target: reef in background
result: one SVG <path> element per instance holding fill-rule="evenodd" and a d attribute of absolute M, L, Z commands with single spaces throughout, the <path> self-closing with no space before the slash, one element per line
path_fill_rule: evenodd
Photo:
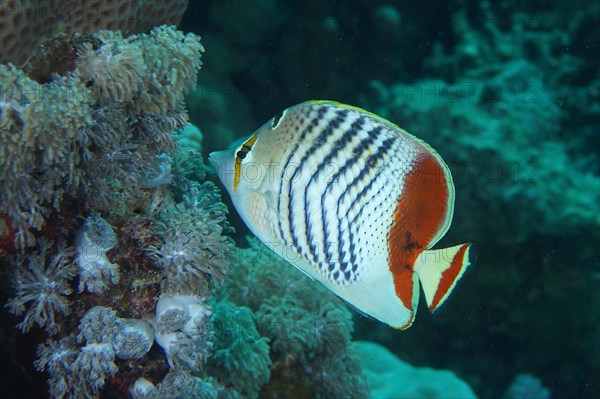
<path fill-rule="evenodd" d="M 600 241 L 600 155 L 597 151 L 598 131 L 597 122 L 600 117 L 600 79 L 581 54 L 589 51 L 590 37 L 600 38 L 598 31 L 586 33 L 591 22 L 600 18 L 600 6 L 584 1 L 580 10 L 559 2 L 549 9 L 506 3 L 504 8 L 483 2 L 459 9 L 451 15 L 453 41 L 438 41 L 423 64 L 429 74 L 409 83 L 386 84 L 372 80 L 359 98 L 359 104 L 391 120 L 432 145 L 449 164 L 457 188 L 454 221 L 447 238 L 451 243 L 457 237 L 473 237 L 477 270 L 453 299 L 453 317 L 445 314 L 438 316 L 435 328 L 443 331 L 432 337 L 407 336 L 398 346 L 417 345 L 426 352 L 418 355 L 430 359 L 440 347 L 428 344 L 444 335 L 462 337 L 443 344 L 448 357 L 448 367 L 470 377 L 481 395 L 490 397 L 513 378 L 515 373 L 535 373 L 551 388 L 553 396 L 589 396 L 600 388 L 593 377 L 600 369 L 598 338 L 600 331 L 597 255 L 596 242 Z M 475 383 L 485 368 L 494 376 L 484 383 Z M 463 355 L 476 352 L 478 367 L 463 360 Z M 471 336 L 468 346 L 462 340 Z"/>

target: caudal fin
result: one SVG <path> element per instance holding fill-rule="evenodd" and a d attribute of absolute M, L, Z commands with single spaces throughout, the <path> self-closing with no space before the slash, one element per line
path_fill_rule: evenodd
<path fill-rule="evenodd" d="M 432 250 L 426 250 L 419 254 L 414 265 L 414 270 L 417 274 L 421 283 L 429 309 L 433 312 L 444 303 L 454 288 L 457 282 L 462 276 L 470 264 L 469 259 L 469 254 L 470 244 L 463 244 L 449 248 Z"/>

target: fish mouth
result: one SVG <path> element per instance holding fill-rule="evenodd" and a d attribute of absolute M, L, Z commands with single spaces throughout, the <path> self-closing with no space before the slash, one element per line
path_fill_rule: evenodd
<path fill-rule="evenodd" d="M 208 156 L 208 161 L 210 165 L 214 168 L 215 168 L 215 164 L 217 161 L 218 153 L 220 152 L 211 152 Z"/>
<path fill-rule="evenodd" d="M 225 166 L 227 158 L 229 151 L 225 150 L 220 150 L 222 151 L 217 151 L 211 152 L 208 156 L 208 161 L 211 166 L 216 170 Z"/>
<path fill-rule="evenodd" d="M 227 180 L 232 180 L 227 178 L 228 176 L 227 172 L 226 172 L 231 165 L 230 158 L 230 151 L 226 150 L 211 152 L 208 157 L 208 161 L 211 166 L 213 171 L 226 188 L 229 189 Z"/>

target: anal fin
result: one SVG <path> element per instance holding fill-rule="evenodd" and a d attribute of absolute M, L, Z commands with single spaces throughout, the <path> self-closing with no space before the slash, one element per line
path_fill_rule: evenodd
<path fill-rule="evenodd" d="M 457 282 L 462 276 L 470 264 L 469 259 L 469 254 L 470 244 L 462 244 L 449 248 L 423 251 L 417 257 L 414 264 L 414 270 L 417 274 L 421 283 L 428 306 L 431 312 L 434 312 L 437 308 L 443 304 L 453 290 Z"/>

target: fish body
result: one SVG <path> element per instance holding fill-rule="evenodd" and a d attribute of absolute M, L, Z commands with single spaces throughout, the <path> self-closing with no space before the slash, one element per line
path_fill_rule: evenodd
<path fill-rule="evenodd" d="M 453 215 L 454 188 L 449 169 L 435 150 L 425 143 L 388 121 L 362 109 L 329 101 L 310 101 L 291 107 L 227 150 L 211 153 L 209 159 L 230 195 L 235 208 L 251 231 L 277 254 L 359 310 L 395 328 L 407 329 L 414 321 L 421 285 L 431 312 L 445 301 L 468 266 L 469 243 L 435 251 L 430 249 L 448 230 Z"/>

